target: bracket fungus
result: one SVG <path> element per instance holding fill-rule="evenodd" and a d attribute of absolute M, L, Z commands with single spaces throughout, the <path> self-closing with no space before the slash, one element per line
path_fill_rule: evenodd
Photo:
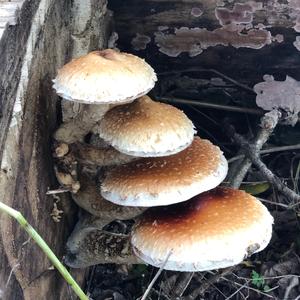
<path fill-rule="evenodd" d="M 104 198 L 112 202 L 120 205 L 137 206 L 144 206 L 144 207 L 165 205 L 185 201 L 202 192 L 212 189 L 221 183 L 226 176 L 228 167 L 227 162 L 220 149 L 208 141 L 195 137 L 193 143 L 184 150 L 174 155 L 162 157 L 146 158 L 140 159 L 108 170 L 101 184 L 101 193 Z"/>
<path fill-rule="evenodd" d="M 148 96 L 144 96 L 131 103 L 115 107 L 108 111 L 103 118 L 96 130 L 98 131 L 100 137 L 119 151 L 129 155 L 143 157 L 150 157 L 170 155 L 181 151 L 191 144 L 193 140 L 195 131 L 192 123 L 182 111 L 170 105 L 153 101 Z"/>
<path fill-rule="evenodd" d="M 157 267 L 165 263 L 164 269 L 178 271 L 202 271 L 228 267 L 239 263 L 248 256 L 265 248 L 271 239 L 273 219 L 265 206 L 257 199 L 243 191 L 226 188 L 217 188 L 211 191 L 201 194 L 188 201 L 179 204 L 148 209 L 139 219 L 131 234 L 131 242 L 134 253 L 145 262 Z M 173 251 L 166 263 L 165 258 L 170 251 Z"/>
<path fill-rule="evenodd" d="M 254 87 L 254 90 L 257 95 L 256 98 L 256 104 L 265 110 L 269 110 L 278 109 L 286 112 L 288 116 L 286 120 L 289 124 L 294 125 L 298 122 L 298 115 L 300 111 L 300 82 L 289 76 L 288 75 L 284 81 L 276 81 L 273 76 L 265 75 L 264 78 L 264 82 L 257 83 Z"/>
<path fill-rule="evenodd" d="M 267 45 L 272 43 L 272 37 L 270 32 L 266 30 L 259 30 L 253 29 L 249 30 L 245 33 L 238 31 L 230 31 L 223 27 L 218 28 L 212 31 L 210 31 L 205 28 L 192 28 L 182 27 L 175 30 L 174 34 L 169 34 L 161 32 L 155 32 L 155 42 L 158 47 L 160 52 L 172 57 L 176 57 L 182 53 L 187 52 L 191 58 L 192 57 L 201 54 L 204 50 L 218 45 L 227 46 L 232 46 L 236 48 L 247 47 L 245 48 L 259 49 Z"/>

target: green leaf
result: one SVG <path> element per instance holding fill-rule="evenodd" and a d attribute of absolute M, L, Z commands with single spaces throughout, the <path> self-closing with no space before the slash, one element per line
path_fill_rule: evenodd
<path fill-rule="evenodd" d="M 253 270 L 252 269 L 251 276 L 251 280 L 252 284 L 258 288 L 262 288 L 264 285 L 264 279 L 260 274 Z"/>
<path fill-rule="evenodd" d="M 263 183 L 251 184 L 242 184 L 240 188 L 241 189 L 253 195 L 257 195 L 262 193 L 266 191 L 270 188 L 270 184 L 266 182 L 261 182 Z"/>

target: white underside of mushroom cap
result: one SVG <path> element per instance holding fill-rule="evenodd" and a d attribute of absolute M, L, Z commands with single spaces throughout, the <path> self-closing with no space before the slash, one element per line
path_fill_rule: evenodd
<path fill-rule="evenodd" d="M 170 150 L 170 143 L 166 140 L 165 143 L 166 146 L 164 148 L 166 149 L 160 149 L 156 151 L 153 150 L 153 152 L 149 151 L 128 151 L 122 147 L 122 148 L 116 145 L 112 144 L 113 147 L 120 152 L 131 156 L 142 157 L 159 157 L 172 155 L 180 152 L 186 148 L 192 143 L 193 139 L 193 134 L 191 134 L 190 140 L 174 149 Z M 169 141 L 172 142 L 171 147 L 173 143 L 174 145 L 173 141 Z M 169 145 L 168 149 L 167 145 Z"/>
<path fill-rule="evenodd" d="M 228 165 L 227 161 L 221 153 L 220 159 L 220 163 L 218 169 L 214 172 L 207 176 L 203 179 L 195 182 L 189 186 L 184 185 L 176 187 L 176 189 L 170 188 L 157 194 L 147 193 L 141 193 L 134 195 L 127 194 L 126 198 L 124 197 L 120 197 L 120 195 L 114 191 L 107 191 L 105 187 L 101 186 L 101 195 L 106 199 L 116 204 L 126 206 L 138 206 L 145 207 L 162 206 L 182 202 L 187 200 L 193 197 L 198 194 L 212 189 L 220 184 L 225 178 L 227 174 L 228 169 Z"/>
<path fill-rule="evenodd" d="M 140 97 L 147 94 L 155 85 L 155 80 L 150 81 L 148 86 L 143 87 L 143 89 L 137 90 L 131 93 L 126 94 L 122 94 L 117 92 L 113 93 L 113 92 L 109 95 L 102 96 L 101 94 L 96 94 L 92 96 L 88 93 L 84 96 L 85 95 L 78 95 L 73 93 L 69 91 L 69 89 L 64 86 L 59 84 L 56 80 L 53 80 L 53 87 L 56 91 L 57 94 L 66 100 L 86 104 L 114 104 L 121 103 L 123 104 L 131 102 Z M 118 89 L 115 87 L 116 90 L 122 91 L 122 88 Z"/>
<path fill-rule="evenodd" d="M 239 264 L 248 256 L 264 249 L 268 244 L 272 235 L 272 229 L 273 219 L 266 208 L 266 217 L 263 223 L 259 222 L 249 229 L 249 232 L 242 232 L 232 235 L 232 237 L 226 239 L 221 236 L 218 238 L 204 240 L 187 245 L 183 243 L 175 249 L 166 249 L 167 239 L 164 246 L 160 241 L 153 245 L 151 250 L 139 250 L 139 243 L 134 236 L 131 241 L 135 255 L 142 259 L 144 262 L 154 266 L 159 267 L 164 263 L 169 253 L 172 252 L 163 269 L 168 270 L 190 272 L 211 270 L 228 267 Z"/>
<path fill-rule="evenodd" d="M 119 151 L 132 156 L 145 157 L 160 157 L 175 154 L 185 149 L 193 142 L 195 131 L 193 124 L 182 111 L 170 105 L 154 101 L 149 96 L 144 96 L 129 104 L 116 107 L 107 112 L 97 128 L 100 137 Z"/>

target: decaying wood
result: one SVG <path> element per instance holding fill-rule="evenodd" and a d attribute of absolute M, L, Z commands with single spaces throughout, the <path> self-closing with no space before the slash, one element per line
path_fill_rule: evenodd
<path fill-rule="evenodd" d="M 126 1 L 114 0 L 109 2 L 109 8 L 113 10 L 115 19 L 115 30 L 118 34 L 117 46 L 122 50 L 134 53 L 145 58 L 159 73 L 168 70 L 181 70 L 198 66 L 202 68 L 214 69 L 251 85 L 261 81 L 264 74 L 289 75 L 299 80 L 298 70 L 300 66 L 297 38 L 299 30 L 299 9 L 296 2 L 283 0 L 250 1 L 246 0 L 234 1 L 203 0 L 193 1 L 178 0 L 174 1 L 164 0 L 145 0 L 141 6 L 139 1 L 133 0 Z"/>
<path fill-rule="evenodd" d="M 110 15 L 107 10 L 107 0 L 90 0 L 86 1 L 80 0 L 73 0 L 72 11 L 73 21 L 70 29 L 71 33 L 71 57 L 74 58 L 96 49 L 102 49 L 107 47 L 109 36 L 110 36 L 108 24 L 110 20 Z M 65 100 L 62 100 L 62 109 L 63 121 L 66 122 L 75 117 L 80 120 L 84 114 L 84 110 L 86 109 L 87 105 L 77 103 Z M 99 107 L 91 105 L 94 109 L 98 109 Z"/>
<path fill-rule="evenodd" d="M 71 39 L 70 30 L 72 19 L 72 1 L 44 0 L 27 0 L 13 17 L 5 26 L 0 41 L 0 105 L 1 109 L 0 128 L 0 200 L 21 211 L 28 220 L 38 231 L 58 256 L 62 258 L 66 239 L 73 227 L 76 216 L 75 205 L 65 194 L 45 196 L 48 189 L 58 187 L 55 179 L 50 149 L 52 135 L 55 130 L 58 116 L 57 105 L 58 98 L 52 89 L 52 80 L 55 76 L 57 69 L 69 60 Z M 48 260 L 41 251 L 18 226 L 15 221 L 1 214 L 0 223 L 0 293 L 4 299 L 67 299 L 71 296 L 67 285 L 53 268 Z M 78 279 L 81 284 L 85 270 L 76 273 Z M 97 34 L 102 35 L 105 30 L 97 27 Z M 61 217 L 55 218 L 55 212 L 59 212 Z"/>
<path fill-rule="evenodd" d="M 125 264 L 131 264 L 142 263 L 133 253 L 131 246 L 129 236 L 104 232 L 100 230 L 96 229 L 87 228 L 86 232 L 82 229 L 78 235 L 71 237 L 67 244 L 67 254 L 65 258 L 66 265 L 76 268 L 83 268 L 90 265 L 110 263 Z"/>

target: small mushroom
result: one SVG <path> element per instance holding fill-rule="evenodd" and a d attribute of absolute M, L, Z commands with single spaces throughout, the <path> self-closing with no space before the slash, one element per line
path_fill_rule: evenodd
<path fill-rule="evenodd" d="M 129 104 L 115 107 L 108 111 L 102 119 L 98 128 L 99 135 L 108 143 L 121 152 L 129 155 L 141 157 L 151 157 L 171 155 L 180 152 L 192 143 L 195 131 L 193 124 L 182 111 L 170 105 L 153 101 L 149 96 L 144 96 Z"/>
<path fill-rule="evenodd" d="M 165 262 L 164 269 L 178 271 L 189 271 L 189 272 L 210 270 L 232 266 L 238 264 L 246 257 L 265 248 L 271 239 L 273 218 L 264 205 L 257 199 L 243 191 L 226 188 L 217 188 L 211 191 L 203 193 L 184 203 L 162 207 L 150 208 L 141 216 L 131 232 L 131 243 L 135 254 L 146 263 L 158 267 Z M 169 258 L 165 261 L 170 252 Z"/>
<path fill-rule="evenodd" d="M 101 184 L 101 193 L 104 198 L 118 205 L 148 207 L 165 205 L 185 201 L 202 192 L 212 189 L 221 183 L 227 174 L 228 166 L 227 162 L 220 149 L 208 141 L 195 137 L 193 143 L 186 149 L 176 154 L 170 156 L 150 158 L 143 158 L 108 170 Z"/>

